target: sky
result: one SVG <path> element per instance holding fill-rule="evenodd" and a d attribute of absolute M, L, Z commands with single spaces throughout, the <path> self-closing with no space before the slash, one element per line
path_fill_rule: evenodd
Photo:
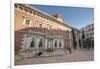
<path fill-rule="evenodd" d="M 42 5 L 33 5 L 32 3 L 32 6 L 50 15 L 54 14 L 52 13 L 57 13 L 63 16 L 64 18 L 64 23 L 65 23 L 75 28 L 80 29 L 88 25 L 89 24 L 93 23 L 94 13 L 94 8 L 79 7 L 75 7 L 63 6 L 56 6 Z"/>

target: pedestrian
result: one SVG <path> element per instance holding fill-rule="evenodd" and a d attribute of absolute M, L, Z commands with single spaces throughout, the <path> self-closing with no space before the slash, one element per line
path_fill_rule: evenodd
<path fill-rule="evenodd" d="M 71 55 L 72 51 L 71 48 L 65 48 L 65 52 L 68 52 L 66 51 L 67 49 L 70 53 Z"/>
<path fill-rule="evenodd" d="M 42 54 L 42 52 L 40 52 L 39 51 L 38 56 L 41 56 Z"/>
<path fill-rule="evenodd" d="M 71 48 L 67 48 L 68 51 L 69 49 L 70 55 L 72 53 Z"/>

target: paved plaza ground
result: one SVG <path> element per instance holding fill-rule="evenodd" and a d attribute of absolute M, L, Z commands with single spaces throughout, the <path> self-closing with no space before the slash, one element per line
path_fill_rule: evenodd
<path fill-rule="evenodd" d="M 88 50 L 84 49 L 81 49 L 77 50 L 73 50 L 71 54 L 70 53 L 68 54 L 56 56 L 48 57 L 43 57 L 29 58 L 24 58 L 23 60 L 17 61 L 16 60 L 15 65 L 23 65 L 36 64 L 41 64 L 52 63 L 56 63 L 69 62 L 73 62 L 86 61 L 93 61 L 94 59 L 94 50 L 92 49 Z"/>

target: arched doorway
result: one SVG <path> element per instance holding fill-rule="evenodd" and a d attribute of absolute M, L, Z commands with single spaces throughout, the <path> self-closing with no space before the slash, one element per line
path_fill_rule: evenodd
<path fill-rule="evenodd" d="M 59 48 L 61 48 L 62 44 L 60 39 L 59 44 Z"/>
<path fill-rule="evenodd" d="M 57 48 L 57 40 L 55 40 L 55 44 L 54 47 Z"/>
<path fill-rule="evenodd" d="M 33 37 L 32 40 L 30 44 L 30 48 L 35 48 L 35 39 Z"/>
<path fill-rule="evenodd" d="M 43 46 L 43 39 L 40 39 L 39 44 L 38 48 L 39 47 L 42 48 Z"/>

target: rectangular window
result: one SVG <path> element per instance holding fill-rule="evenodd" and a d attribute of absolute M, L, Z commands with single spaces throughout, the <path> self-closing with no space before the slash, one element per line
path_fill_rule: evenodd
<path fill-rule="evenodd" d="M 39 24 L 39 27 L 42 28 L 42 24 Z"/>
<path fill-rule="evenodd" d="M 24 18 L 24 23 L 22 24 L 30 26 L 31 24 L 31 20 L 27 18 Z"/>
<path fill-rule="evenodd" d="M 30 20 L 28 20 L 26 19 L 25 23 L 26 25 L 30 25 Z"/>

